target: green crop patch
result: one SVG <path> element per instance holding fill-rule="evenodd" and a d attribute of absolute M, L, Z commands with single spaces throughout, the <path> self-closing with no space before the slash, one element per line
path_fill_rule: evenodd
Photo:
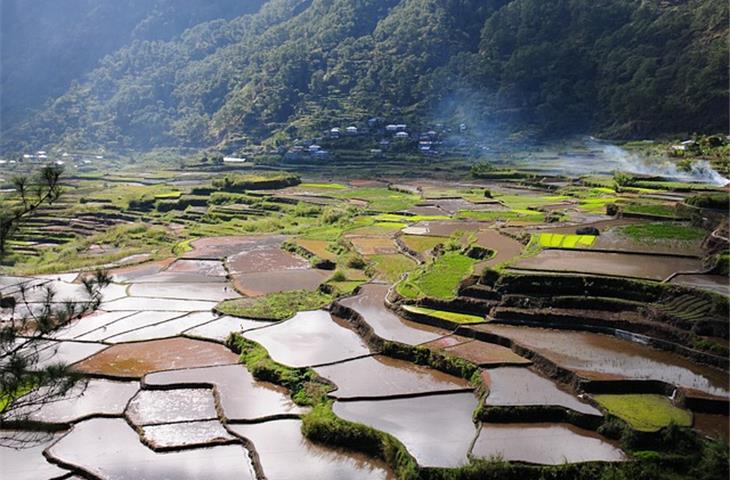
<path fill-rule="evenodd" d="M 453 312 L 433 309 L 429 308 L 410 305 L 406 305 L 402 307 L 407 311 L 420 314 L 461 324 L 481 323 L 486 320 L 480 316 Z"/>
<path fill-rule="evenodd" d="M 412 250 L 419 253 L 425 253 L 432 250 L 439 244 L 444 245 L 449 241 L 449 237 L 436 236 L 414 235 L 404 235 L 400 238 L 406 246 Z"/>
<path fill-rule="evenodd" d="M 393 212 L 407 209 L 415 205 L 421 199 L 418 196 L 404 193 L 385 188 L 371 187 L 366 188 L 359 188 L 336 193 L 335 196 L 345 199 L 354 199 L 366 201 L 370 209 L 381 212 Z"/>
<path fill-rule="evenodd" d="M 544 248 L 586 248 L 592 246 L 597 237 L 592 235 L 563 234 L 553 233 L 543 233 L 538 235 L 539 245 Z"/>
<path fill-rule="evenodd" d="M 539 211 L 527 209 L 512 209 L 514 210 L 494 211 L 484 211 L 462 210 L 456 213 L 456 218 L 464 220 L 473 220 L 486 222 L 493 221 L 514 221 L 537 222 L 542 222 L 545 218 L 545 214 Z"/>
<path fill-rule="evenodd" d="M 625 206 L 623 210 L 627 213 L 656 216 L 673 218 L 676 217 L 676 212 L 675 207 L 661 204 L 639 204 L 633 203 Z"/>
<path fill-rule="evenodd" d="M 371 268 L 376 274 L 389 282 L 394 283 L 401 279 L 402 275 L 415 269 L 417 265 L 413 260 L 401 254 L 376 254 L 368 257 L 371 263 Z"/>
<path fill-rule="evenodd" d="M 317 290 L 313 291 L 305 290 L 295 290 L 293 291 L 271 293 L 261 297 L 239 299 L 223 301 L 216 306 L 217 310 L 225 314 L 238 317 L 274 320 L 284 320 L 290 318 L 300 311 L 315 310 L 321 308 L 331 302 L 333 297 L 329 294 Z"/>
<path fill-rule="evenodd" d="M 647 394 L 623 394 L 621 395 L 595 395 L 594 399 L 610 413 L 624 420 L 634 429 L 640 431 L 655 431 L 673 424 L 680 426 L 692 426 L 692 414 L 688 411 L 679 408 L 673 405 L 667 397 L 661 395 Z"/>
<path fill-rule="evenodd" d="M 453 298 L 461 281 L 472 272 L 476 260 L 456 252 L 449 252 L 438 257 L 432 262 L 409 274 L 407 278 L 398 284 L 397 292 L 407 298 L 430 297 L 444 299 Z"/>
<path fill-rule="evenodd" d="M 637 241 L 671 240 L 682 241 L 695 241 L 703 239 L 708 234 L 705 230 L 686 224 L 671 222 L 659 222 L 655 223 L 650 223 L 626 225 L 617 229 L 619 233 Z"/>
<path fill-rule="evenodd" d="M 335 183 L 301 183 L 298 188 L 304 189 L 327 190 L 346 190 L 348 187 L 344 185 Z"/>

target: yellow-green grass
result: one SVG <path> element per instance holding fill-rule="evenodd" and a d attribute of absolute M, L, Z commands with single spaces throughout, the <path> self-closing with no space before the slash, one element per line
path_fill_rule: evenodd
<path fill-rule="evenodd" d="M 332 301 L 332 296 L 321 291 L 296 290 L 292 291 L 271 293 L 261 297 L 239 299 L 223 301 L 216 306 L 217 310 L 225 314 L 238 317 L 277 320 L 284 320 L 291 317 L 300 311 L 313 310 L 319 309 Z"/>
<path fill-rule="evenodd" d="M 407 226 L 405 224 L 401 223 L 379 222 L 372 225 L 355 228 L 347 231 L 347 235 L 356 236 L 384 236 L 390 238 L 399 230 Z"/>
<path fill-rule="evenodd" d="M 456 218 L 466 220 L 472 220 L 488 222 L 493 221 L 513 221 L 540 222 L 544 221 L 545 216 L 543 212 L 526 209 L 512 209 L 514 210 L 492 211 L 482 211 L 462 210 L 456 213 Z"/>
<path fill-rule="evenodd" d="M 453 312 L 433 309 L 429 308 L 410 305 L 406 305 L 402 307 L 408 311 L 433 317 L 461 324 L 466 324 L 484 322 L 484 318 L 474 315 Z"/>
<path fill-rule="evenodd" d="M 692 414 L 688 411 L 679 408 L 673 405 L 667 397 L 654 394 L 622 394 L 620 395 L 595 395 L 594 399 L 610 413 L 624 420 L 634 429 L 640 431 L 655 431 L 672 424 L 680 426 L 692 426 Z"/>
<path fill-rule="evenodd" d="M 596 241 L 596 236 L 590 235 L 564 234 L 554 233 L 543 233 L 538 235 L 539 239 L 538 240 L 541 247 L 546 248 L 581 248 L 590 247 Z"/>
<path fill-rule="evenodd" d="M 700 228 L 685 224 L 670 222 L 658 222 L 656 223 L 646 223 L 626 225 L 618 228 L 618 232 L 635 240 L 640 241 L 672 240 L 681 241 L 694 241 L 703 239 L 708 232 Z"/>
<path fill-rule="evenodd" d="M 384 214 L 380 214 L 372 218 L 379 222 L 390 222 L 413 223 L 424 221 L 437 221 L 450 219 L 450 217 L 446 215 L 405 215 L 399 214 L 388 213 Z"/>
<path fill-rule="evenodd" d="M 579 209 L 589 213 L 604 213 L 607 205 L 611 203 L 615 203 L 619 198 L 612 196 L 606 197 L 598 197 L 580 198 L 578 206 Z"/>
<path fill-rule="evenodd" d="M 384 188 L 374 187 L 366 187 L 364 188 L 358 188 L 339 192 L 335 195 L 341 198 L 363 200 L 367 202 L 370 209 L 381 212 L 391 212 L 408 209 L 420 201 L 420 197 L 416 195 L 408 194 Z"/>
<path fill-rule="evenodd" d="M 437 244 L 445 244 L 449 241 L 449 237 L 436 236 L 414 235 L 402 235 L 400 238 L 407 247 L 414 251 L 421 253 L 425 253 L 431 251 Z"/>
<path fill-rule="evenodd" d="M 172 192 L 167 192 L 155 194 L 154 197 L 156 199 L 179 199 L 183 193 L 179 191 L 170 191 Z"/>
<path fill-rule="evenodd" d="M 371 268 L 376 274 L 376 275 L 389 282 L 394 283 L 398 281 L 404 273 L 407 273 L 415 269 L 418 265 L 413 260 L 401 254 L 378 254 L 367 257 L 371 263 Z"/>
<path fill-rule="evenodd" d="M 335 183 L 303 183 L 298 186 L 298 188 L 303 189 L 311 189 L 332 190 L 346 190 L 348 187 L 344 185 Z"/>
<path fill-rule="evenodd" d="M 495 198 L 514 210 L 523 210 L 549 205 L 557 204 L 571 199 L 571 197 L 563 195 L 530 196 L 529 196 L 525 195 L 500 195 Z"/>
<path fill-rule="evenodd" d="M 676 217 L 676 210 L 673 206 L 661 204 L 640 204 L 633 203 L 624 206 L 624 212 L 629 213 L 668 217 Z"/>
<path fill-rule="evenodd" d="M 473 271 L 473 266 L 477 261 L 458 252 L 449 252 L 438 257 L 432 262 L 409 274 L 407 278 L 398 284 L 397 291 L 406 298 L 430 297 L 434 298 L 447 299 L 453 298 L 461 281 Z"/>
<path fill-rule="evenodd" d="M 333 243 L 326 240 L 319 240 L 300 238 L 298 238 L 293 241 L 301 247 L 310 252 L 319 258 L 325 260 L 335 261 L 338 256 L 327 248 Z"/>

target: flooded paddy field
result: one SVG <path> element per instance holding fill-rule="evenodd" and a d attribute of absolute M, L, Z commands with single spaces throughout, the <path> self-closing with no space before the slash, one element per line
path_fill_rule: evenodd
<path fill-rule="evenodd" d="M 400 440 L 421 466 L 452 467 L 466 464 L 468 452 L 477 430 L 472 420 L 472 413 L 478 401 L 473 393 L 455 393 L 451 394 L 401 399 L 343 402 L 336 402 L 333 407 L 335 414 L 342 418 L 368 425 L 391 434 Z"/>
<path fill-rule="evenodd" d="M 362 286 L 358 295 L 339 300 L 340 304 L 351 309 L 360 315 L 379 337 L 408 344 L 420 344 L 434 340 L 449 333 L 447 331 L 403 319 L 384 306 L 385 297 L 390 287 L 385 284 L 367 284 Z"/>
<path fill-rule="evenodd" d="M 97 379 L 91 379 L 77 384 L 64 395 L 52 402 L 43 403 L 38 407 L 32 399 L 47 395 L 48 388 L 43 388 L 38 391 L 29 393 L 27 397 L 20 400 L 28 406 L 20 409 L 13 416 L 38 422 L 59 424 L 74 422 L 93 415 L 122 415 L 128 403 L 137 392 L 139 388 L 139 382 L 122 382 Z"/>
<path fill-rule="evenodd" d="M 341 479 L 388 480 L 396 478 L 382 462 L 354 452 L 327 448 L 306 439 L 301 432 L 301 420 L 285 419 L 245 425 L 233 425 L 229 427 L 232 432 L 253 442 L 265 475 L 269 480 L 337 480 Z"/>
<path fill-rule="evenodd" d="M 4 478 L 16 480 L 28 480 L 65 478 L 70 472 L 48 461 L 43 455 L 43 451 L 63 436 L 64 432 L 53 433 L 39 432 L 4 431 L 2 433 L 17 438 L 19 442 L 14 442 L 9 445 L 0 445 L 0 465 L 2 465 L 2 473 Z"/>
<path fill-rule="evenodd" d="M 669 256 L 595 252 L 559 250 L 545 250 L 535 256 L 523 259 L 511 265 L 515 268 L 530 270 L 568 272 L 611 275 L 657 280 L 663 280 L 675 272 L 684 271 L 697 271 L 702 269 L 701 259 Z"/>
<path fill-rule="evenodd" d="M 229 479 L 233 471 L 241 479 L 255 479 L 256 477 L 245 448 L 240 445 L 219 446 L 161 453 L 157 453 L 141 443 L 138 435 L 123 419 L 113 418 L 98 418 L 84 421 L 75 425 L 73 429 L 45 452 L 51 459 L 101 478 L 137 480 L 141 478 L 210 479 Z"/>
<path fill-rule="evenodd" d="M 516 461 L 540 464 L 558 465 L 565 463 L 576 463 L 592 461 L 605 461 L 612 462 L 626 460 L 626 455 L 618 448 L 595 433 L 567 424 L 483 424 L 472 451 L 473 456 L 483 458 L 499 456 L 508 461 Z"/>
<path fill-rule="evenodd" d="M 202 421 L 195 421 L 153 425 L 141 426 L 141 437 L 144 443 L 156 450 L 162 449 L 185 448 L 215 444 L 230 443 L 235 443 L 236 438 L 227 431 L 218 420 Z"/>
<path fill-rule="evenodd" d="M 552 381 L 541 376 L 529 369 L 516 367 L 501 367 L 482 371 L 482 379 L 489 392 L 484 403 L 489 406 L 513 406 L 542 405 L 559 406 L 590 415 L 601 415 L 600 411 L 567 391 L 567 388 L 562 389 Z"/>
<path fill-rule="evenodd" d="M 163 214 L 135 212 L 151 230 L 175 216 L 174 225 L 164 225 L 165 245 L 153 243 L 122 255 L 123 248 L 95 240 L 83 248 L 123 258 L 111 262 L 113 283 L 105 289 L 99 309 L 69 323 L 42 340 L 41 367 L 61 359 L 83 376 L 84 383 L 39 410 L 17 412 L 18 417 L 64 429 L 42 440 L 37 447 L 16 452 L 0 447 L 1 469 L 17 478 L 145 478 L 394 479 L 412 455 L 420 468 L 465 466 L 474 460 L 502 457 L 505 461 L 559 466 L 563 463 L 645 461 L 599 434 L 547 418 L 557 410 L 571 420 L 597 429 L 600 421 L 618 421 L 596 395 L 581 393 L 544 376 L 540 359 L 533 361 L 507 347 L 471 338 L 464 328 L 502 336 L 587 380 L 652 379 L 686 387 L 694 395 L 728 397 L 727 373 L 696 364 L 672 354 L 604 335 L 494 324 L 462 325 L 452 331 L 400 318 L 398 282 L 410 272 L 427 267 L 442 255 L 432 247 L 459 239 L 448 246 L 467 258 L 469 243 L 495 251 L 495 255 L 453 275 L 454 291 L 442 297 L 425 287 L 406 303 L 484 319 L 499 294 L 485 281 L 470 289 L 458 289 L 459 281 L 509 262 L 529 271 L 572 271 L 662 279 L 674 272 L 700 266 L 699 258 L 539 249 L 529 236 L 547 232 L 575 234 L 575 228 L 592 224 L 602 231 L 592 248 L 635 248 L 609 232 L 626 226 L 643 225 L 647 220 L 608 217 L 602 208 L 584 208 L 580 193 L 593 187 L 555 178 L 550 185 L 560 191 L 476 180 L 469 184 L 409 181 L 403 193 L 376 179 L 340 185 L 316 184 L 240 195 L 243 204 L 201 206 Z M 51 286 L 59 300 L 83 301 L 82 272 L 29 276 L 0 276 L 0 294 L 17 291 L 21 284 Z M 409 453 L 386 463 L 374 456 L 340 448 L 353 434 L 368 437 L 366 448 L 377 451 L 384 432 L 395 437 Z M 661 400 L 688 417 L 698 434 L 727 436 L 727 416 L 689 412 L 664 395 Z M 723 275 L 677 275 L 673 283 L 720 291 L 728 281 Z M 291 242 L 332 263 L 334 270 L 314 269 L 310 260 L 288 251 Z M 218 302 L 243 296 L 240 309 L 224 310 Z M 42 288 L 30 290 L 31 308 L 40 308 Z M 396 260 L 414 249 L 423 263 Z M 612 193 L 611 201 L 635 202 L 637 197 Z M 232 332 L 250 341 L 225 345 Z M 261 311 L 282 322 L 254 320 Z M 648 252 L 664 253 L 658 244 L 647 244 Z M 303 295 L 268 295 L 304 289 Z M 454 272 L 446 268 L 434 287 Z M 313 297 L 314 306 L 293 304 Z M 142 263 L 120 267 L 124 258 Z M 487 468 L 513 468 L 489 462 Z"/>
<path fill-rule="evenodd" d="M 297 269 L 274 272 L 255 273 L 235 275 L 232 279 L 233 283 L 237 289 L 248 296 L 258 296 L 275 292 L 295 290 L 314 290 L 330 276 L 332 272 L 317 269 L 308 268 L 304 269 Z"/>
<path fill-rule="evenodd" d="M 153 388 L 163 388 L 208 385 L 216 389 L 222 412 L 228 420 L 249 421 L 278 415 L 302 413 L 304 410 L 294 404 L 284 388 L 267 382 L 256 381 L 246 368 L 241 365 L 226 365 L 220 366 L 192 368 L 157 372 L 146 375 L 143 382 L 146 387 Z"/>
<path fill-rule="evenodd" d="M 673 354 L 655 349 L 636 343 L 601 334 L 550 329 L 494 325 L 470 327 L 505 337 L 544 356 L 559 365 L 587 378 L 596 379 L 653 379 L 723 397 L 727 397 L 729 393 L 727 373 L 710 367 L 700 365 Z"/>
<path fill-rule="evenodd" d="M 190 367 L 232 364 L 238 362 L 238 356 L 224 346 L 197 340 L 182 338 L 174 338 L 153 341 L 114 345 L 87 359 L 74 365 L 75 370 L 84 373 L 123 377 L 139 378 L 147 373 L 155 371 Z"/>
<path fill-rule="evenodd" d="M 442 351 L 450 355 L 464 359 L 480 366 L 530 365 L 530 361 L 518 355 L 508 348 L 498 345 L 455 335 L 450 335 L 425 344 L 426 347 Z"/>
<path fill-rule="evenodd" d="M 125 413 L 126 417 L 135 425 L 140 426 L 155 424 L 185 422 L 217 419 L 217 415 L 214 397 L 212 391 L 206 388 L 182 389 L 166 390 L 142 390 L 130 401 Z"/>
<path fill-rule="evenodd" d="M 243 332 L 249 330 L 270 326 L 273 322 L 246 319 L 228 316 L 224 316 L 183 331 L 183 334 L 189 337 L 206 339 L 223 343 L 232 332 Z"/>
<path fill-rule="evenodd" d="M 346 322 L 333 318 L 327 311 L 312 311 L 308 312 L 300 312 L 291 319 L 266 328 L 245 332 L 243 336 L 264 346 L 274 360 L 293 367 L 302 367 L 336 362 L 370 354 L 369 350 L 362 339 L 353 331 L 348 328 Z"/>
<path fill-rule="evenodd" d="M 730 278 L 721 275 L 707 274 L 702 275 L 698 274 L 681 274 L 674 277 L 670 283 L 713 291 L 722 295 L 730 296 Z"/>
<path fill-rule="evenodd" d="M 411 395 L 472 389 L 467 381 L 438 371 L 427 367 L 415 365 L 409 362 L 376 355 L 376 356 L 353 360 L 327 366 L 316 367 L 315 371 L 321 376 L 330 380 L 337 385 L 337 390 L 330 394 L 334 397 L 340 399 L 344 398 L 383 397 L 398 395 Z"/>

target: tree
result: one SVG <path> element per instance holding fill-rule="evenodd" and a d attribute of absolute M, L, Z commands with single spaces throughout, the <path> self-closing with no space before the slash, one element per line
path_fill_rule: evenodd
<path fill-rule="evenodd" d="M 111 278 L 106 271 L 98 270 L 92 275 L 84 276 L 82 280 L 82 297 L 59 302 L 56 292 L 49 282 L 39 282 L 31 278 L 17 285 L 9 294 L 0 295 L 0 305 L 5 311 L 0 321 L 0 427 L 9 422 L 21 422 L 42 406 L 65 395 L 78 382 L 79 377 L 71 372 L 66 365 L 53 361 L 51 334 L 72 320 L 99 308 L 102 300 L 102 290 L 111 283 Z M 19 176 L 12 179 L 16 192 L 0 202 L 0 260 L 7 252 L 7 243 L 17 231 L 20 225 L 43 205 L 56 201 L 62 194 L 60 180 L 63 169 L 57 166 L 46 166 L 34 177 Z M 0 444 L 15 446 L 22 437 L 13 433 L 0 435 Z"/>
<path fill-rule="evenodd" d="M 16 423 L 22 422 L 44 405 L 66 395 L 80 380 L 79 375 L 70 371 L 67 365 L 53 361 L 51 334 L 75 319 L 97 309 L 102 302 L 102 290 L 111 283 L 111 278 L 106 271 L 98 270 L 92 275 L 85 276 L 82 280 L 83 298 L 58 302 L 57 294 L 53 287 L 43 284 L 34 286 L 32 281 L 18 286 L 12 297 L 4 297 L 6 307 L 9 311 L 0 328 L 0 427 L 9 422 Z M 12 434 L 0 436 L 0 444 L 17 442 L 17 437 Z"/>
<path fill-rule="evenodd" d="M 63 192 L 60 181 L 63 171 L 62 166 L 52 165 L 47 165 L 36 175 L 31 177 L 25 176 L 16 176 L 12 180 L 15 190 L 14 194 L 0 200 L 0 261 L 7 255 L 8 246 L 7 242 L 17 231 L 21 224 L 44 204 L 51 204 L 59 198 Z"/>

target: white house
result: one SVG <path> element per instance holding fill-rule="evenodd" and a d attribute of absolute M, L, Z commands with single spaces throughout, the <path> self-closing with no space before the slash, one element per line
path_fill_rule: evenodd
<path fill-rule="evenodd" d="M 351 135 L 359 133 L 358 132 L 358 128 L 354 126 L 347 126 L 346 129 L 347 134 L 351 134 Z"/>
<path fill-rule="evenodd" d="M 409 134 L 406 132 L 404 131 L 400 131 L 395 134 L 395 138 L 396 138 L 402 139 L 409 138 Z"/>

